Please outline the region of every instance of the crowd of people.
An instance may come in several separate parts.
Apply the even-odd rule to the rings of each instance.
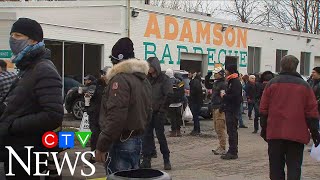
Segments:
[[[88,109],[90,128],[92,132],[91,145],[91,150],[95,152],[95,157],[91,157],[90,162],[100,162],[105,163],[107,175],[118,171],[152,167],[152,160],[157,154],[154,137],[154,131],[159,143],[165,170],[171,170],[170,153],[165,133],[164,123],[166,118],[170,119],[171,125],[170,137],[181,137],[182,115],[187,106],[191,109],[194,127],[190,135],[197,136],[201,134],[201,129],[199,119],[200,112],[203,102],[203,95],[200,72],[191,71],[189,75],[190,81],[190,97],[186,96],[184,89],[185,84],[182,79],[176,77],[172,69],[167,69],[164,74],[161,68],[159,58],[151,57],[145,61],[135,58],[133,42],[128,38],[121,38],[114,44],[110,57],[113,67],[106,67],[100,71],[101,78],[96,81],[93,76],[85,76],[85,83],[89,88],[93,86],[91,94],[91,105]],[[237,65],[228,65],[225,70],[221,67],[216,68],[205,76],[205,88],[213,90],[210,105],[213,117],[214,128],[218,136],[219,146],[211,151],[216,155],[220,155],[223,160],[233,160],[238,158],[238,128],[247,128],[242,119],[244,112],[244,107],[248,107],[248,118],[254,121],[253,133],[258,133],[261,127],[260,135],[268,144],[268,149],[270,169],[270,179],[275,180],[285,179],[284,168],[287,164],[287,176],[289,180],[300,179],[304,145],[309,143],[310,136],[317,147],[320,141],[319,128],[320,76],[320,67],[314,67],[311,77],[307,83],[296,70],[300,61],[292,55],[286,55],[281,62],[281,72],[277,75],[269,71],[260,74],[241,75],[237,69]],[[50,151],[43,147],[41,139],[44,132],[54,130],[61,126],[64,112],[63,107],[62,86],[61,78],[54,65],[50,60],[50,52],[43,43],[43,32],[39,23],[31,19],[21,18],[13,24],[10,34],[10,46],[14,55],[13,62],[20,71],[17,75],[7,71],[5,61],[0,61],[0,158],[8,172],[8,153],[3,146],[12,146],[24,163],[28,162],[28,154],[24,146],[34,146],[33,151],[42,152]],[[16,176],[6,179],[30,179],[28,175],[17,160],[13,160],[13,165]],[[34,174],[36,163],[35,155],[31,153],[31,174]],[[43,163],[40,167],[42,173],[47,167]]]

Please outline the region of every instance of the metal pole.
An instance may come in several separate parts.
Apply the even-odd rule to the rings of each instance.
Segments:
[[[317,1],[317,19],[318,17],[317,22],[317,27],[316,34],[319,34],[319,30],[320,28],[319,23],[320,25],[320,18],[319,20],[320,16],[320,8],[319,10],[320,6],[319,8],[320,4],[320,1],[318,0]]]
[[[82,51],[82,57],[83,55],[82,60],[82,84],[84,84],[85,69],[85,55],[84,57],[85,53],[84,50],[85,52],[85,44],[82,44],[82,48],[83,46]]]
[[[65,50],[64,45],[64,40],[62,43],[62,74],[61,72],[62,76],[62,83],[63,87],[62,92],[63,98],[64,96],[64,81],[65,71],[64,73],[65,66],[64,61],[65,63],[65,52],[64,48]]]
[[[127,0],[127,35],[130,39],[130,21],[131,15],[130,10],[131,4],[130,0]]]

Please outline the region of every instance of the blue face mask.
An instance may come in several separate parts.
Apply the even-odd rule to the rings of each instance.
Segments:
[[[28,39],[24,40],[17,40],[12,37],[11,36],[9,41],[10,47],[14,55],[17,55],[29,45],[28,43]]]

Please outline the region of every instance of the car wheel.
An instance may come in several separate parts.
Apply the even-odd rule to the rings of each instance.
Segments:
[[[85,109],[85,104],[83,100],[84,99],[78,98],[80,99],[76,99],[73,104],[72,107],[72,111],[73,117],[77,120],[81,120],[83,116],[83,113]]]

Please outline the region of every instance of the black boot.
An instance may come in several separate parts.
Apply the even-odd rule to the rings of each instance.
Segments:
[[[151,158],[157,158],[157,152],[156,151],[151,154]]]
[[[165,160],[164,163],[164,170],[171,170],[172,169],[171,165],[170,160]]]
[[[238,159],[238,155],[230,154],[232,153],[228,153],[226,154],[221,156],[221,159],[227,160],[231,160]]]
[[[151,167],[151,158],[148,158],[144,157],[141,164],[140,163],[140,168],[145,169],[150,169]]]

